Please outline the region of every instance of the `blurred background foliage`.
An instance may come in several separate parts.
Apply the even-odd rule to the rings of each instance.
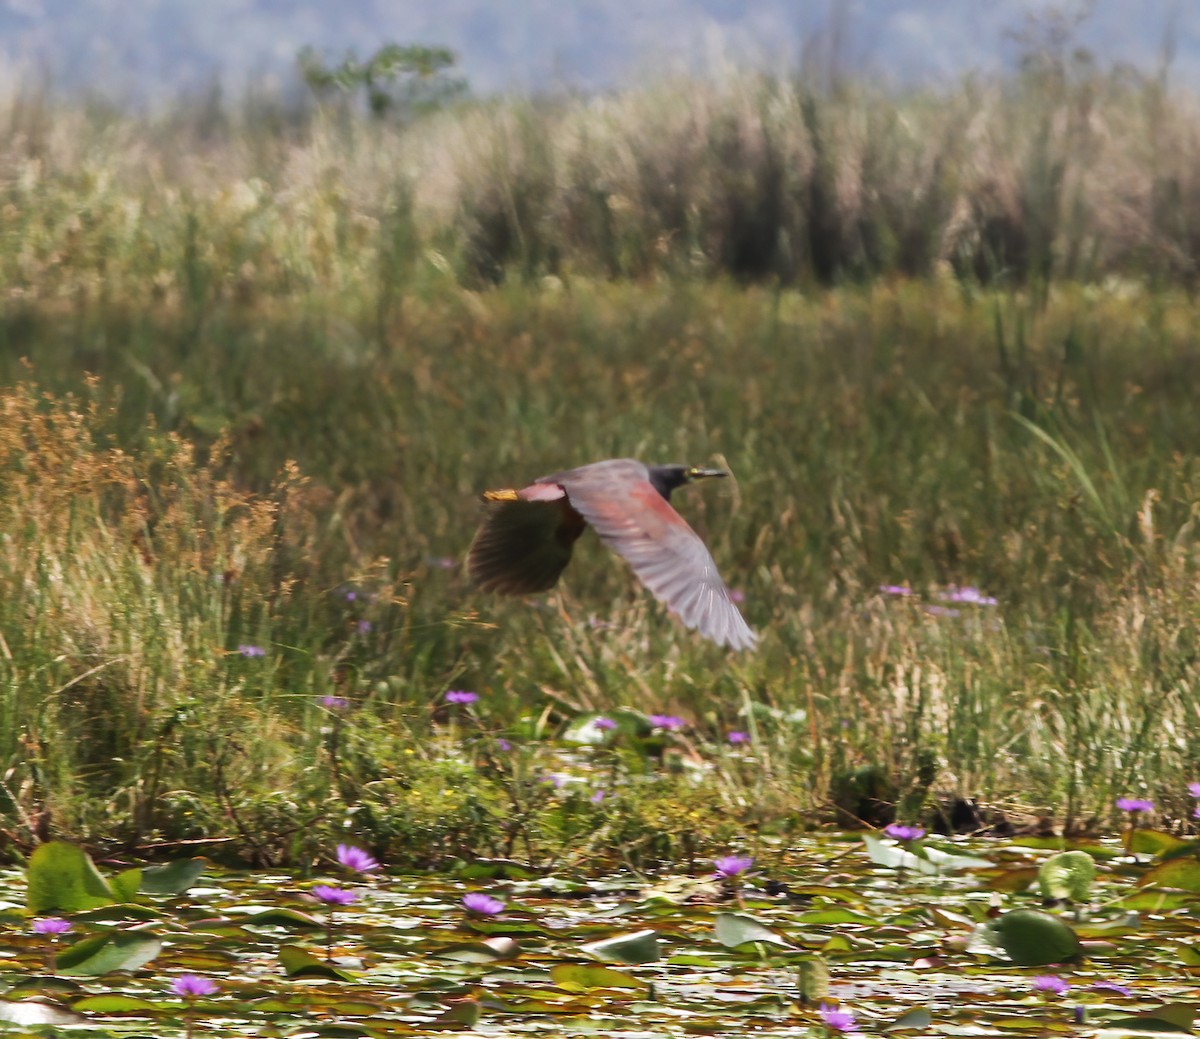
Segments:
[[[150,117],[18,91],[4,102],[0,171],[0,807],[13,848],[46,833],[139,843],[223,837],[256,862],[283,862],[349,825],[401,862],[470,854],[623,855],[632,863],[688,855],[738,826],[773,830],[967,802],[1082,827],[1118,793],[1147,790],[1184,812],[1183,780],[1200,773],[1196,672],[1198,367],[1194,289],[1200,247],[1200,115],[1191,96],[1058,48],[1032,52],[1018,73],[898,94],[846,79],[822,84],[755,74],[643,84],[602,96],[469,100],[453,82],[446,53],[385,48],[368,61],[303,58],[320,103],[296,108],[269,96],[183,105]],[[764,638],[757,654],[734,659],[680,631],[594,543],[583,543],[562,590],[540,602],[501,602],[472,594],[458,568],[476,522],[477,492],[601,457],[728,464],[736,479],[679,498]],[[629,739],[591,759],[555,738],[573,716],[620,709],[679,713],[690,727],[663,747]],[[562,762],[612,777],[612,830],[581,823],[578,798],[539,781]],[[446,711],[448,688],[477,689],[482,703],[466,718]],[[946,604],[953,587],[980,587],[997,605]],[[752,734],[744,751],[722,746],[731,728]]]

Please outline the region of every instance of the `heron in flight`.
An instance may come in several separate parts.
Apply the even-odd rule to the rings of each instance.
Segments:
[[[632,459],[613,459],[541,477],[525,488],[487,491],[482,495],[489,508],[468,553],[469,575],[481,589],[504,594],[531,594],[552,588],[569,561],[574,544],[589,524],[606,544],[627,561],[640,581],[688,627],[719,645],[738,650],[753,649],[757,637],[742,618],[705,544],[670,503],[672,490],[700,479],[729,476],[725,470],[678,465],[647,465]]]

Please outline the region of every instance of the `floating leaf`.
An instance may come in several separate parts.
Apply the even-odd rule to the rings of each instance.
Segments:
[[[1200,967],[1200,946],[1196,945],[1186,945],[1181,943],[1176,946],[1179,953],[1180,961],[1184,966],[1193,967]]]
[[[1026,890],[1037,880],[1039,871],[1036,866],[1020,866],[1018,867],[1000,867],[992,869],[983,874],[980,878],[989,890],[1017,893]]]
[[[323,928],[325,924],[310,914],[297,910],[284,907],[271,909],[257,910],[249,915],[245,922],[250,925],[274,925],[310,928]]]
[[[1148,1013],[1149,1016],[1173,1023],[1184,1029],[1191,1030],[1196,1015],[1200,1005],[1192,1002],[1182,1002],[1180,1003],[1168,1003],[1156,1008]]]
[[[626,973],[598,965],[561,963],[551,967],[550,976],[556,986],[572,992],[585,992],[592,989],[635,989],[644,990],[649,987],[648,983]]]
[[[1200,892],[1200,859],[1176,858],[1165,861],[1148,871],[1138,882],[1139,886],[1155,885],[1159,887],[1176,889],[1191,892]]]
[[[88,1024],[88,1019],[80,1014],[61,1006],[35,1001],[16,1001],[0,1000],[0,1021],[24,1027],[44,1025],[49,1026],[74,1026]]]
[[[472,999],[466,999],[456,1003],[433,1020],[432,1024],[447,1027],[455,1026],[471,1028],[477,1024],[481,1016],[482,1010],[480,1003]]]
[[[455,870],[455,874],[461,879],[471,881],[504,879],[505,880],[527,880],[536,876],[535,872],[527,866],[510,859],[499,859],[479,858],[466,863]]]
[[[120,902],[128,903],[134,901],[138,895],[142,880],[142,870],[138,868],[132,868],[120,872],[113,876],[109,882],[115,896]]]
[[[654,962],[660,959],[661,954],[656,930],[649,929],[616,936],[581,946],[583,952],[598,959],[634,964]]]
[[[73,1010],[102,1014],[136,1013],[142,1011],[157,1013],[162,1008],[159,1004],[135,997],[115,994],[102,994],[83,998],[72,1005]]]
[[[511,938],[497,935],[479,943],[471,943],[449,948],[435,954],[440,958],[469,963],[490,963],[514,958],[521,952],[517,942]]]
[[[754,942],[765,942],[790,948],[791,943],[776,932],[750,915],[741,913],[718,913],[713,924],[715,933],[719,942],[728,948],[735,948],[741,945]]]
[[[818,1003],[829,996],[830,986],[830,977],[828,965],[822,957],[814,957],[800,962],[798,966],[798,981],[799,999],[802,1004],[811,1004]]]
[[[1118,1029],[1136,1031],[1191,1033],[1198,1006],[1193,1003],[1171,1003],[1156,1008],[1148,1012],[1116,1018],[1111,1018],[1105,1021],[1105,1030]]]
[[[1129,850],[1135,853],[1150,854],[1160,858],[1172,858],[1182,855],[1194,855],[1200,847],[1200,842],[1195,839],[1185,839],[1157,830],[1138,829],[1129,836]]]
[[[77,976],[96,976],[119,970],[135,970],[154,959],[161,952],[162,942],[156,935],[140,931],[114,931],[81,940],[64,949],[58,956],[58,969],[61,974]]]
[[[64,842],[55,841],[40,845],[30,857],[26,872],[27,878],[26,904],[35,913],[54,911],[74,913],[114,903],[117,899],[110,885],[99,872],[90,858],[83,850]]]
[[[153,921],[162,920],[164,915],[160,910],[152,906],[128,902],[119,902],[74,914],[74,919],[91,924],[111,923],[126,924],[137,921]]]
[[[353,975],[337,968],[324,960],[317,957],[299,946],[285,945],[279,949],[278,954],[280,962],[289,978],[313,977],[347,981],[353,980]]]
[[[896,844],[886,843],[872,834],[863,834],[862,838],[866,847],[868,856],[872,862],[890,868],[931,875],[937,874],[938,868],[931,862]]]
[[[146,867],[142,871],[141,892],[158,896],[177,896],[188,890],[205,870],[207,865],[203,858],[189,858],[157,866]]]
[[[841,924],[852,923],[873,926],[877,926],[879,921],[873,917],[844,908],[809,911],[801,914],[797,919],[797,923],[810,924]]]
[[[883,1026],[883,1031],[914,1030],[925,1030],[932,1024],[932,1013],[925,1007],[914,1007],[889,1024]]]
[[[940,871],[949,871],[973,869],[981,869],[990,867],[994,864],[987,859],[947,852],[929,845],[923,845],[921,854],[927,859]]]
[[[1038,871],[1038,884],[1044,898],[1057,900],[1066,899],[1075,902],[1087,902],[1096,874],[1095,860],[1085,851],[1065,851],[1047,858]]]
[[[1077,955],[1080,949],[1079,938],[1071,927],[1058,918],[1039,911],[1022,909],[1008,912],[986,925],[998,945],[1016,965],[1035,966],[1061,963]]]

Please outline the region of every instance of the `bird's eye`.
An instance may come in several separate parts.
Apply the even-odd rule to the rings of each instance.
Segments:
[[[700,475],[700,471],[698,467],[692,467],[686,470],[685,475],[687,479],[695,479]]]

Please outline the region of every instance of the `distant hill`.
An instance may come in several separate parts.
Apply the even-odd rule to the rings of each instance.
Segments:
[[[56,85],[98,90],[120,98],[149,99],[209,85],[215,78],[235,89],[253,78],[281,81],[293,76],[295,55],[306,44],[339,57],[352,47],[362,56],[387,42],[444,44],[459,53],[461,71],[476,90],[608,87],[654,69],[684,67],[697,71],[729,61],[783,66],[809,54],[835,55],[842,68],[863,69],[902,82],[953,77],[970,68],[993,69],[1013,60],[1016,49],[1005,33],[1021,27],[1028,13],[1091,11],[1073,39],[1107,61],[1126,61],[1144,69],[1156,67],[1168,38],[1174,51],[1173,76],[1194,86],[1200,83],[1200,4],[1193,0],[1102,0],[1052,3],[1047,0],[648,0],[632,4],[625,0],[377,0],[93,0],[0,0],[0,48],[11,78],[44,71]]]

